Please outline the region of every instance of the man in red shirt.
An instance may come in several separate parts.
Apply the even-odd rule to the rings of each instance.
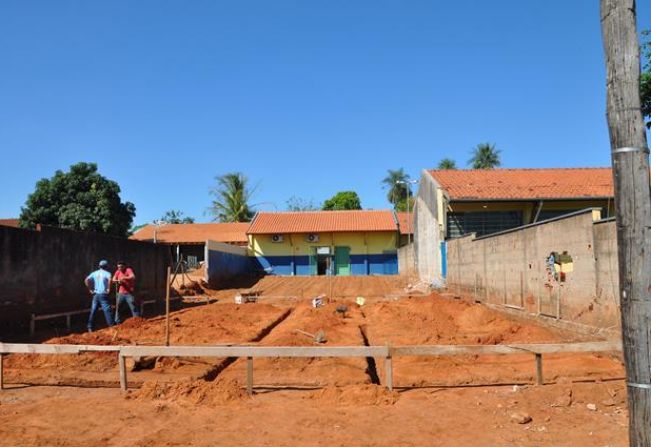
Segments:
[[[113,276],[113,282],[119,286],[118,293],[118,297],[116,309],[115,322],[116,324],[120,323],[119,308],[123,301],[126,301],[131,311],[133,317],[138,317],[141,315],[135,305],[135,300],[133,295],[135,288],[135,275],[132,269],[126,265],[125,261],[118,261],[117,265],[118,267]]]

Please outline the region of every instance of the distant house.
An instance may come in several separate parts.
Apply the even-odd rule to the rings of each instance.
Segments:
[[[255,264],[268,273],[278,275],[385,275],[398,273],[397,250],[400,235],[396,214],[389,210],[358,210],[354,211],[260,212],[256,214],[247,232],[249,240],[249,256],[254,257]]]
[[[552,168],[548,169],[439,170],[425,170],[422,174],[416,199],[414,224],[415,230],[415,251],[420,274],[423,279],[435,279],[445,275],[446,239],[475,233],[480,236],[507,230],[524,225],[552,218],[575,211],[591,207],[599,208],[603,217],[614,216],[612,172],[610,168]]]
[[[8,218],[4,219],[0,219],[0,225],[3,226],[7,226],[16,228],[20,228],[19,227],[20,220],[16,218]]]
[[[413,211],[411,212],[395,212],[398,219],[399,229],[400,235],[399,246],[403,246],[408,244],[409,242],[413,242],[413,219],[414,215]]]
[[[191,224],[168,224],[159,226],[153,225],[146,225],[129,238],[136,240],[154,242],[171,246],[176,256],[195,262],[200,262],[204,260],[205,252],[205,245],[207,240],[226,243],[235,245],[246,246],[248,241],[246,233],[249,223],[195,223]]]

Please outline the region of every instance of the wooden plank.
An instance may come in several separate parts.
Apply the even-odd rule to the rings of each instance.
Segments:
[[[0,354],[0,390],[3,390],[4,388],[4,374],[3,376],[4,370],[4,354]]]
[[[556,353],[589,352],[621,351],[621,342],[608,341],[606,342],[563,343],[553,344],[520,344],[498,345],[446,345],[414,346],[397,346],[391,348],[393,355],[398,356],[440,356],[485,354],[516,354],[525,352],[536,353]]]
[[[536,384],[539,385],[543,385],[543,377],[542,358],[542,354],[538,353],[535,354],[536,370]]]
[[[170,283],[171,267],[169,266],[167,267],[166,286],[166,299],[165,303],[166,307],[165,332],[165,345],[169,347],[170,341],[170,314],[169,316],[170,310],[170,288],[171,284]]]
[[[118,358],[119,374],[120,386],[122,391],[127,391],[128,387],[127,382],[127,371],[125,358],[126,357],[119,353]]]
[[[82,310],[78,310],[62,312],[50,314],[34,315],[33,318],[36,321],[40,321],[44,320],[73,315],[88,313],[90,312],[90,309],[84,309]]]
[[[386,346],[351,346],[329,347],[274,347],[244,346],[172,346],[168,347],[158,346],[124,346],[120,349],[122,354],[128,356],[180,356],[203,357],[384,357],[389,353]]]
[[[78,354],[82,352],[87,352],[91,351],[98,352],[116,352],[120,350],[121,346],[87,345],[74,345],[38,344],[1,343],[0,343],[0,353],[9,354],[9,353],[28,354]]]
[[[253,358],[251,357],[247,357],[247,394],[250,396],[254,395],[253,394]]]

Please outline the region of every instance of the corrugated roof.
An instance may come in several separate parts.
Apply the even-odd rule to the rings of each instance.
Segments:
[[[582,199],[614,197],[612,173],[611,168],[548,168],[546,169],[502,169],[480,170],[430,170],[430,174],[447,192],[451,200],[483,200],[546,199]]]
[[[254,219],[247,233],[252,234],[277,234],[300,233],[349,232],[360,232],[397,231],[397,226],[394,213],[389,210],[347,210],[345,211],[314,211],[292,212],[259,212]]]
[[[414,213],[412,212],[409,213],[405,212],[396,212],[399,224],[399,230],[402,235],[413,234],[413,221]]]
[[[246,231],[250,224],[248,223],[196,223],[194,224],[167,224],[158,227],[156,238],[158,242],[165,243],[203,243],[207,240],[212,240],[218,242],[241,244],[247,242]],[[130,237],[130,239],[145,241],[153,241],[155,225],[147,225]]]

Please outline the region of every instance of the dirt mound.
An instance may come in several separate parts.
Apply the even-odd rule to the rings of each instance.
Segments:
[[[128,397],[134,399],[155,400],[159,400],[196,405],[216,406],[223,405],[239,401],[248,397],[237,380],[221,381],[216,381],[194,380],[196,381],[172,383],[161,383],[157,381],[153,381],[145,382],[140,389],[130,393]]]
[[[384,387],[378,385],[368,384],[366,385],[354,385],[334,387],[330,386],[312,393],[308,397],[308,398],[338,405],[346,406],[369,405],[393,405],[399,400],[400,396],[396,391],[390,391]]]
[[[119,329],[123,330],[126,329],[138,329],[143,327],[147,322],[147,320],[141,317],[131,317],[133,318],[129,318],[124,322],[119,325]]]
[[[199,282],[195,281],[190,281],[190,282],[174,287],[180,295],[187,296],[204,295],[204,290],[202,286]]]

